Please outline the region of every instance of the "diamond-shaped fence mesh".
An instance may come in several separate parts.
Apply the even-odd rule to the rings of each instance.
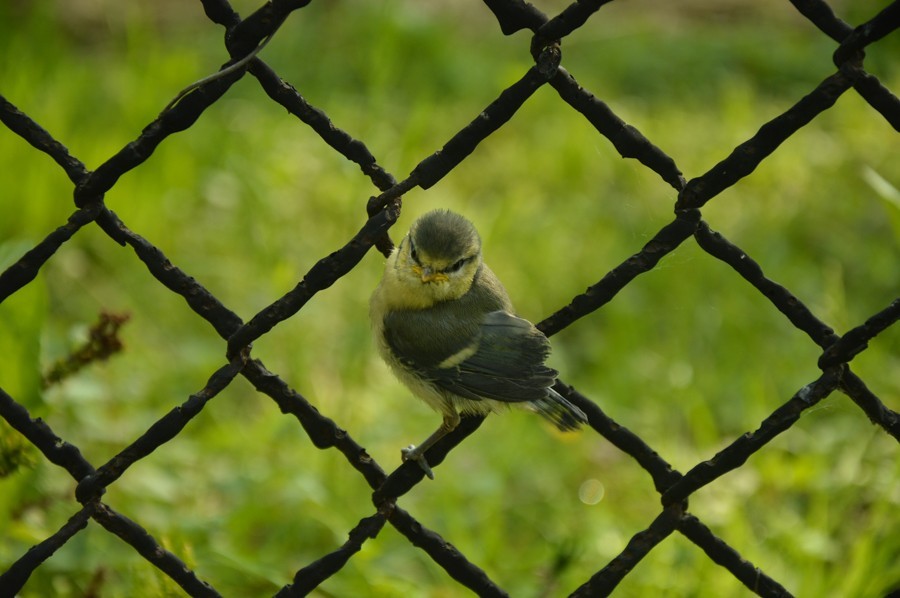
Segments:
[[[490,0],[457,10],[491,11],[504,35],[530,31],[530,46],[520,50],[534,62],[431,155],[421,156],[409,175],[399,180],[378,161],[362,139],[355,138],[267,65],[262,47],[285,30],[285,24],[303,17],[304,1],[271,1],[242,19],[225,0],[201,0],[207,18],[224,28],[229,61],[220,72],[189,86],[132,140],[92,171],[46,128],[18,107],[15,97],[0,97],[0,119],[8,130],[56,162],[74,186],[75,211],[58,216],[59,226],[39,242],[20,251],[0,276],[0,302],[20,296],[72,239],[96,229],[137,256],[132,267],[145,269],[165,292],[180,296],[194,313],[214,329],[226,360],[209,365],[207,383],[185,399],[166,399],[171,409],[136,436],[128,438],[110,459],[94,460],[77,447],[78,438],[101,432],[82,429],[72,438],[55,430],[52,409],[42,419],[30,411],[30,398],[0,389],[0,416],[46,459],[75,479],[74,494],[46,499],[69,507],[70,515],[55,533],[34,540],[32,548],[18,555],[4,554],[0,596],[16,596],[59,557],[58,551],[89,533],[111,533],[191,596],[217,596],[227,591],[195,564],[191,551],[153,533],[155,521],[132,520],[116,508],[116,491],[129,484],[128,471],[168,443],[174,444],[195,419],[220,407],[211,400],[242,379],[296,420],[317,449],[339,453],[344,467],[354,469],[371,491],[371,505],[332,551],[313,556],[282,583],[278,596],[307,595],[355,561],[366,544],[382,542],[387,524],[436,564],[446,577],[437,584],[486,596],[508,595],[477,560],[453,546],[453,528],[429,529],[427,508],[406,511],[402,499],[423,480],[423,472],[408,462],[389,474],[342,425],[341,416],[313,403],[254,355],[254,346],[287,320],[327,300],[321,293],[352,272],[373,246],[386,256],[394,246],[389,233],[401,214],[403,196],[415,191],[425,194],[507,124],[544,87],[556,93],[554,110],[570,111],[605,144],[659,176],[663,192],[674,196],[674,216],[651,237],[629,250],[632,255],[608,271],[591,266],[596,282],[537,324],[549,336],[584,323],[586,317],[620,298],[623,290],[666,258],[694,245],[693,259],[722,263],[746,282],[744,293],[756,295],[758,308],[772,311],[816,345],[818,373],[805,380],[792,396],[770,399],[772,407],[762,421],[742,419],[741,433],[711,456],[680,472],[640,434],[640,424],[611,419],[601,400],[560,380],[556,389],[588,414],[589,429],[649,473],[662,505],[608,562],[596,562],[593,574],[569,586],[544,591],[595,597],[612,593],[644,558],[679,535],[761,597],[791,595],[790,585],[769,572],[774,563],[750,561],[745,552],[755,547],[734,544],[714,533],[708,514],[688,509],[693,495],[737,469],[754,467],[747,461],[827,398],[837,393],[848,397],[858,418],[872,421],[880,436],[900,440],[900,418],[855,370],[852,362],[867,351],[888,351],[869,347],[900,318],[900,297],[837,332],[789,287],[766,276],[767,266],[713,228],[703,211],[724,191],[751,176],[795,134],[847,95],[855,95],[874,109],[882,127],[900,130],[900,100],[865,66],[866,51],[900,28],[900,1],[872,9],[864,21],[848,25],[822,0],[792,0],[793,9],[835,43],[833,72],[768,121],[751,124],[759,129],[704,173],[686,180],[675,160],[615,112],[565,68],[565,38],[577,31],[603,27],[603,0],[575,2],[553,17],[528,3],[514,0]],[[319,259],[289,291],[244,320],[194,272],[172,260],[142,233],[141,221],[126,222],[107,207],[105,197],[128,174],[139,169],[176,134],[201,124],[204,112],[226,95],[237,80],[253,78],[267,96],[324,140],[323,152],[336,152],[357,166],[378,191],[357,201],[360,226],[336,251],[320,247]],[[43,381],[48,386],[120,350],[117,334],[127,317],[107,312],[91,330],[89,343],[54,366]],[[436,467],[481,425],[482,418],[467,417],[457,430],[429,450],[428,461]],[[888,249],[887,288],[900,289],[900,269],[895,246]],[[860,493],[877,484],[897,486],[896,469],[860,483]],[[1,190],[4,195],[20,197],[14,210],[33,200],[27,188]],[[672,563],[666,576],[692,576],[691,565]],[[548,571],[578,556],[561,548]],[[764,372],[767,354],[753,354],[743,357]],[[329,226],[317,213],[308,212],[306,226]],[[2,346],[32,346],[34,338],[11,338]],[[204,223],[184,223],[185,230],[197,226],[197,237],[212,233]],[[887,368],[875,382],[897,379],[898,371]],[[365,575],[377,576],[366,563],[356,563]],[[722,387],[720,400],[741,390]],[[327,349],[328,339],[304,339]],[[118,418],[129,418],[127,406],[119,406]],[[295,555],[277,567],[297,566]],[[478,504],[463,504],[459,509],[477,511]],[[495,168],[486,157],[477,168]],[[885,578],[898,573],[885,563]],[[299,511],[297,519],[322,516]],[[890,590],[898,579],[882,584],[882,591]],[[835,556],[834,566],[840,568],[844,554]],[[396,439],[398,448],[412,439]],[[505,546],[513,558],[517,547]],[[178,358],[167,366],[177,371]],[[563,267],[554,276],[568,276]]]

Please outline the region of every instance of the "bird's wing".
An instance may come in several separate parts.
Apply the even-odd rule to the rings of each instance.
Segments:
[[[475,400],[486,398],[506,402],[534,401],[546,398],[548,389],[555,381],[557,372],[543,364],[550,350],[548,339],[529,322],[503,311],[496,311],[486,314],[481,324],[479,333],[468,346],[434,366],[421,369],[422,373],[440,387],[457,395]]]

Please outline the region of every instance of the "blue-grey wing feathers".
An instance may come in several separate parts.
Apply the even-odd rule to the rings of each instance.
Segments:
[[[487,313],[482,322],[479,336],[472,341],[477,347],[472,355],[454,367],[446,368],[431,368],[428,372],[439,385],[458,394],[469,393],[479,397],[508,402],[532,401],[544,398],[548,388],[555,380],[557,372],[543,364],[549,352],[549,341],[527,321],[502,311]]]
[[[532,408],[563,430],[574,429],[587,420],[584,413],[552,389],[558,372],[544,364],[550,350],[548,339],[528,321],[501,310],[487,313],[466,337],[466,345],[450,348],[439,356],[434,353],[435,347],[426,339],[418,339],[428,347],[426,351],[411,351],[401,339],[389,334],[386,339],[402,362],[441,389],[470,400],[490,399],[508,403],[528,402]],[[431,356],[425,364],[421,358],[422,354]]]

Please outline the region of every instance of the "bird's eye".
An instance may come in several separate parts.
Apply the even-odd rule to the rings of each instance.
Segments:
[[[466,257],[455,262],[445,269],[446,272],[456,272],[468,261]]]
[[[410,245],[410,256],[414,262],[419,263],[418,255],[416,250],[414,246],[413,247],[411,242]]]

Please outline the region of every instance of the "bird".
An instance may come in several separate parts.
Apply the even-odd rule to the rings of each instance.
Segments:
[[[550,340],[529,321],[515,315],[514,307],[502,283],[483,260],[481,239],[474,225],[462,215],[441,208],[421,215],[386,260],[383,277],[370,298],[370,318],[378,351],[391,370],[415,395],[444,416],[439,428],[420,444],[401,449],[402,462],[415,461],[430,479],[435,479],[424,453],[459,425],[462,415],[485,415],[517,405],[538,413],[563,431],[575,430],[588,421],[584,412],[553,389],[558,372],[544,364],[550,352]]]

